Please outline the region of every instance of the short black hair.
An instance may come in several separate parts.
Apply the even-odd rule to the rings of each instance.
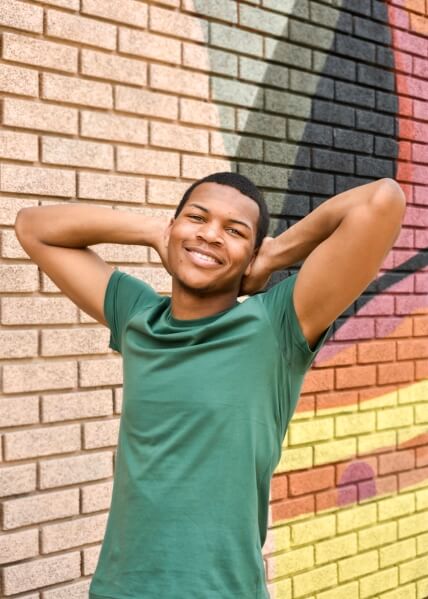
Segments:
[[[215,182],[219,184],[226,185],[234,188],[255,201],[258,205],[260,211],[256,236],[255,249],[258,249],[268,232],[270,218],[268,208],[262,193],[252,181],[247,177],[241,174],[225,171],[227,172],[216,172],[206,176],[194,182],[185,192],[176,209],[174,217],[178,216],[195,187],[206,182]]]

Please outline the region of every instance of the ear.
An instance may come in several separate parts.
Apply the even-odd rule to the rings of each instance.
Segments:
[[[175,219],[172,217],[169,222],[167,226],[164,231],[163,238],[164,246],[167,247],[168,247],[169,240],[172,226],[174,223]]]
[[[248,276],[250,273],[255,260],[257,256],[258,250],[257,248],[254,252],[252,257],[245,271],[244,272],[244,276]]]

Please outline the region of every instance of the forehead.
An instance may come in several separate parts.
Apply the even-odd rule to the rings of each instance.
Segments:
[[[232,187],[212,182],[206,182],[197,186],[192,192],[186,203],[187,204],[195,202],[202,205],[215,215],[222,215],[228,218],[232,218],[242,219],[244,217],[256,227],[259,216],[259,206],[254,200],[243,194],[238,190]]]

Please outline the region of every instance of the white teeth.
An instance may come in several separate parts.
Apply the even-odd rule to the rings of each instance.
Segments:
[[[202,254],[194,250],[191,250],[191,252],[195,254],[201,258],[201,259],[206,261],[208,262],[217,263],[219,262],[215,259],[204,254]]]

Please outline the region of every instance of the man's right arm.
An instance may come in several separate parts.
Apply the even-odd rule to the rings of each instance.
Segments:
[[[25,208],[19,210],[15,223],[15,231],[20,244],[32,260],[40,267],[65,295],[71,299],[78,307],[102,324],[107,325],[103,308],[106,289],[113,270],[101,257],[88,247],[100,243],[113,243],[135,245],[146,245],[154,248],[162,255],[162,232],[167,223],[166,217],[145,216],[137,213],[86,204],[72,203]]]

